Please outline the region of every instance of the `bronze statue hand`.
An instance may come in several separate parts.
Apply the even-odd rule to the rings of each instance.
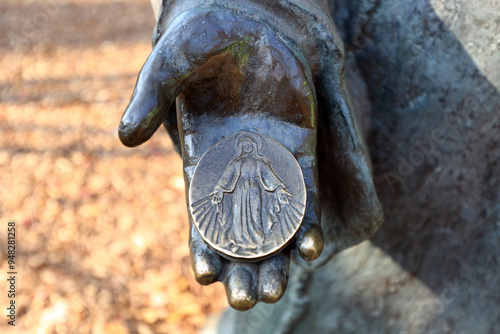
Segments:
[[[187,11],[172,21],[147,60],[139,76],[133,96],[120,125],[120,138],[126,146],[136,146],[149,139],[163,121],[174,141],[182,151],[187,193],[197,162],[208,149],[223,138],[242,130],[259,132],[276,140],[286,147],[298,161],[303,173],[307,191],[307,202],[304,219],[292,243],[280,253],[259,262],[244,262],[222,257],[203,241],[190,219],[191,240],[190,245],[192,264],[196,279],[202,284],[209,284],[220,280],[225,286],[229,304],[239,310],[249,309],[259,301],[274,303],[280,299],[286,289],[291,249],[296,249],[303,259],[310,261],[319,257],[323,247],[323,236],[319,221],[318,179],[316,149],[317,131],[317,108],[309,65],[304,62],[299,49],[287,44],[268,26],[240,17],[233,11],[213,10]],[[285,190],[278,194],[279,202],[286,203],[289,199]],[[213,202],[219,202],[219,193],[213,192]],[[173,107],[176,96],[177,113]]]

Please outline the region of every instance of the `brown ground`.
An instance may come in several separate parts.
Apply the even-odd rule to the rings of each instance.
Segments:
[[[0,184],[1,194],[0,221],[3,230],[0,234],[0,281],[5,283],[7,268],[6,245],[7,221],[17,221],[17,245],[16,268],[18,272],[16,328],[7,325],[2,311],[0,333],[193,333],[204,325],[208,315],[218,313],[226,306],[224,290],[220,284],[203,288],[194,281],[190,265],[187,242],[188,236],[181,161],[174,151],[166,133],[162,129],[144,146],[133,149],[123,147],[117,137],[117,126],[131,94],[137,73],[150,51],[150,38],[154,22],[148,0],[101,1],[97,0],[41,1],[1,0],[0,5]],[[6,284],[0,285],[0,309],[8,304]]]

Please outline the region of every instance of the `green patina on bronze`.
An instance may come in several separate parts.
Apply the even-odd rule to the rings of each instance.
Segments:
[[[184,73],[172,78],[168,79],[165,83],[166,87],[175,87],[182,86],[184,80],[185,81],[189,76],[190,78],[191,74],[195,71],[189,71],[191,72]]]
[[[144,129],[148,128],[151,122],[155,116],[159,113],[161,108],[160,107],[156,107],[148,113],[143,119],[140,123],[140,128]]]
[[[316,126],[315,111],[315,106],[314,95],[309,84],[307,80],[304,80],[302,87],[302,89],[306,97],[308,103],[310,107],[311,120],[311,124],[314,128]]]
[[[239,67],[241,74],[245,75],[245,71],[250,59],[250,55],[253,48],[250,46],[251,36],[246,36],[244,39],[236,41],[232,43],[224,50],[223,54],[230,54],[235,57]]]

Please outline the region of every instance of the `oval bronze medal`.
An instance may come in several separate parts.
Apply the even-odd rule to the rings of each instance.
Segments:
[[[195,226],[204,240],[213,248],[224,255],[234,258],[253,260],[268,256],[281,250],[292,238],[299,228],[305,212],[306,192],[302,171],[294,156],[282,145],[270,137],[248,132],[241,132],[223,139],[209,149],[202,157],[198,163],[191,183],[189,197],[189,208]]]

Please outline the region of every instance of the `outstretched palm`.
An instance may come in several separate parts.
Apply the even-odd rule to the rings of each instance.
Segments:
[[[266,26],[230,13],[222,13],[207,10],[187,13],[171,24],[156,46],[142,69],[133,96],[120,124],[120,138],[126,146],[136,146],[147,140],[164,121],[172,137],[180,139],[187,192],[191,182],[196,164],[208,149],[223,138],[242,130],[257,131],[280,142],[297,158],[302,170],[307,190],[307,201],[304,220],[291,245],[277,255],[256,263],[240,262],[222,257],[203,241],[190,218],[190,247],[192,264],[196,279],[203,285],[221,281],[225,286],[230,305],[239,310],[249,309],[259,301],[275,303],[284,293],[287,283],[291,249],[297,249],[301,257],[308,261],[316,259],[320,255],[323,245],[323,237],[319,222],[318,182],[316,154],[317,126],[317,110],[309,67],[301,61],[277,35],[275,31]],[[291,195],[285,189],[278,189],[276,195],[280,204],[287,204]],[[223,191],[216,190],[211,194],[214,205],[222,201]],[[172,107],[175,99],[177,112]]]

